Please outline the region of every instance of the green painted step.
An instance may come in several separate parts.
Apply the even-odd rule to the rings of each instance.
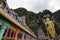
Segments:
[[[0,40],[2,40],[4,32],[5,32],[6,28],[10,26],[11,25],[6,22],[0,19],[0,21],[2,24],[2,26],[0,26],[1,30],[0,28]]]

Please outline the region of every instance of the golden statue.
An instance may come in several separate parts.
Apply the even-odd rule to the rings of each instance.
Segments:
[[[48,18],[46,18],[45,22],[45,26],[47,31],[51,36],[52,37],[56,37],[56,31],[55,30],[53,21],[52,21]]]

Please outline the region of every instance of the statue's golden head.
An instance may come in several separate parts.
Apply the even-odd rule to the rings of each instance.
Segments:
[[[47,18],[46,17],[46,21],[49,21],[51,19]]]

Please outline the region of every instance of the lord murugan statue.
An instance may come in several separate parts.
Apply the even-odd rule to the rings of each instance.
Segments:
[[[56,37],[57,34],[56,33],[53,21],[48,18],[46,18],[45,21],[45,26],[46,30],[50,35],[52,37]]]

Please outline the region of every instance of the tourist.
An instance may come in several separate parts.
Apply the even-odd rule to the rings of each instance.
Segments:
[[[16,14],[16,19],[14,20],[19,21],[18,14]]]

